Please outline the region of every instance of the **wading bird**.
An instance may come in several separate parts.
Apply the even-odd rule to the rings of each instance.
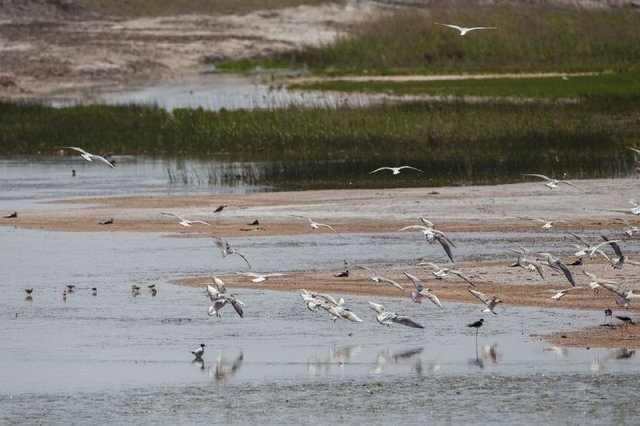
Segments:
[[[476,342],[476,347],[477,345],[477,340],[479,328],[483,326],[484,320],[482,317],[481,319],[472,323],[466,325],[468,326],[466,327],[475,328],[476,332],[475,334]]]
[[[200,344],[200,347],[193,351],[190,352],[194,355],[195,359],[200,359],[203,357],[204,353],[204,349],[206,345],[204,343]]]
[[[18,213],[16,212],[14,212],[8,215],[4,216],[4,218],[16,218],[18,217]]]
[[[94,160],[98,160],[106,164],[112,168],[115,168],[114,164],[105,158],[101,156],[89,153],[81,148],[77,147],[62,147],[62,149],[71,149],[76,151],[80,153],[81,157],[85,159],[87,161],[91,162]]]
[[[435,22],[434,21],[435,24],[451,28],[458,30],[460,34],[458,35],[463,36],[465,35],[471,31],[478,30],[483,30],[496,29],[500,27],[461,27],[456,25],[450,24],[446,24]]]
[[[391,170],[393,175],[398,175],[402,169],[410,169],[425,173],[424,172],[424,171],[411,166],[390,167],[381,167],[377,169],[370,172],[368,173],[371,174],[384,170]]]

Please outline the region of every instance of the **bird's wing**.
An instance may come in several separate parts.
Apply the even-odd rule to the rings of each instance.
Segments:
[[[407,326],[415,328],[424,328],[423,326],[409,318],[405,316],[400,315],[396,315],[391,318],[393,322]]]
[[[542,278],[544,281],[546,278],[546,276],[545,271],[543,265],[536,261],[531,259],[527,259],[527,262],[534,267],[539,274]]]
[[[522,176],[528,176],[537,177],[546,180],[551,180],[548,176],[540,174],[522,174]]]
[[[218,298],[219,294],[219,292],[217,289],[210,285],[207,285],[206,289],[211,301],[213,301]]]
[[[627,292],[623,291],[619,286],[609,283],[603,282],[602,281],[601,286],[612,292],[620,297],[626,298],[627,294]]]
[[[575,288],[576,284],[573,277],[571,272],[566,265],[559,260],[554,263],[562,270],[562,271],[565,276],[571,284],[572,284]]]
[[[477,30],[490,29],[496,29],[499,27],[470,27],[472,28],[468,28],[467,31]]]
[[[370,172],[369,174],[375,173],[382,170],[394,170],[390,167],[381,167],[377,169]]]
[[[337,232],[334,228],[327,224],[317,223],[315,223],[319,226],[327,227],[328,228],[334,232],[336,232],[337,234]]]
[[[430,262],[421,262],[417,265],[422,266],[429,266],[435,270],[437,270],[441,269],[439,266],[434,263]]]
[[[468,288],[467,290],[473,295],[481,301],[486,305],[488,305],[490,302],[491,304],[491,299],[483,293],[479,292],[480,291],[473,290]]]
[[[445,239],[436,237],[439,243],[440,243],[451,262],[454,262],[452,255],[451,249],[449,245]]]
[[[623,255],[619,245],[616,243],[619,241],[613,240],[609,240],[606,236],[602,235],[601,236],[605,241],[609,243],[617,256],[621,258],[623,257]]]
[[[461,32],[465,29],[459,26],[451,24],[446,24],[435,22],[433,23],[443,26],[449,27],[457,30]]]
[[[471,280],[461,272],[456,270],[449,270],[448,272],[458,276],[468,283],[473,286],[475,286]]]
[[[411,280],[415,287],[418,292],[421,292],[424,288],[422,283],[420,279],[412,275],[405,272],[403,273]]]
[[[424,172],[424,171],[420,169],[410,166],[402,166],[397,169],[412,169],[417,171],[425,173]]]
[[[234,252],[236,254],[242,258],[247,264],[250,270],[252,269],[252,267],[244,253],[241,252],[236,249]]]
[[[227,250],[231,248],[231,247],[228,241],[225,239],[221,237],[217,236],[212,236],[216,241],[216,245],[222,250]]]
[[[217,288],[217,290],[221,293],[227,292],[226,291],[226,286],[224,282],[219,278],[215,276],[211,278],[212,279]]]
[[[202,224],[207,226],[211,226],[210,224],[204,221],[194,220],[196,221],[189,221],[192,223],[197,223]]]
[[[113,164],[105,158],[101,156],[92,154],[90,154],[91,157],[95,159],[97,159],[104,163],[108,165],[112,168],[115,168],[114,164]]]
[[[381,314],[386,311],[385,310],[384,306],[381,304],[380,304],[373,302],[368,302],[368,306],[372,309],[379,314]]]
[[[420,219],[424,225],[425,225],[430,228],[434,228],[434,224],[430,221],[422,217],[420,217]]]
[[[422,295],[427,297],[430,301],[436,305],[441,308],[443,308],[443,306],[436,295],[427,290],[421,292]]]
[[[638,154],[640,154],[640,150],[636,149],[637,148],[627,147],[629,149],[633,151]]]
[[[377,274],[376,271],[371,268],[368,267],[363,265],[355,264],[356,267],[363,269],[373,274]]]
[[[185,220],[180,216],[172,213],[167,212],[163,212],[160,214],[165,215],[167,215],[172,216],[181,220],[181,221]]]
[[[434,233],[435,238],[439,239],[441,238],[445,240],[450,246],[456,247],[454,243],[441,231],[435,229],[431,231]]]
[[[242,308],[243,303],[236,299],[234,299],[230,302],[233,307],[237,313],[242,319],[243,317],[243,306]]]
[[[583,244],[588,247],[590,246],[590,244],[582,238],[576,234],[569,232],[569,234],[575,238]]]
[[[599,281],[597,277],[592,273],[589,272],[585,270],[581,271],[592,280],[595,281]]]
[[[251,277],[256,278],[264,277],[265,275],[260,274],[253,272],[236,272],[236,274],[243,275]]]
[[[387,278],[383,276],[379,276],[379,280],[382,282],[384,282],[388,283],[401,290],[404,290],[402,286],[395,281],[391,279]]]
[[[82,154],[88,155],[89,153],[81,148],[77,147],[72,147],[68,146],[70,147],[63,147],[63,149],[71,149],[81,153]]]
[[[430,229],[430,228],[420,225],[409,225],[399,230],[398,232],[410,229],[416,229],[425,230]]]
[[[561,180],[558,182],[566,184],[580,190],[580,191],[585,192],[584,190],[571,182],[563,180]]]

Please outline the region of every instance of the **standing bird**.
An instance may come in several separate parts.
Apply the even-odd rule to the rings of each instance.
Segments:
[[[481,30],[496,29],[500,27],[461,27],[456,25],[450,24],[446,24],[435,22],[434,21],[435,24],[455,29],[459,31],[461,37],[465,35],[471,31],[477,30]]]
[[[398,175],[402,169],[410,169],[418,171],[424,173],[424,171],[411,166],[390,167],[381,167],[377,169],[370,172],[369,174],[371,174],[384,170],[391,170],[393,175]]]
[[[607,322],[607,317],[610,318],[610,319],[612,323],[612,316],[613,312],[610,308],[606,308],[604,311],[605,317],[605,325]]]
[[[18,213],[16,212],[14,212],[8,215],[4,216],[4,218],[16,218],[18,217]]]
[[[96,287],[92,287],[92,296],[97,296],[97,289]]]
[[[568,181],[564,180],[560,180],[549,178],[548,176],[539,174],[522,174],[522,176],[528,176],[537,177],[545,180],[546,182],[543,184],[548,187],[550,190],[558,187],[558,183],[563,183],[573,187],[583,192],[586,192],[574,184]]]
[[[625,330],[631,335],[631,334],[628,329],[628,325],[631,324],[635,325],[635,323],[632,318],[631,318],[627,316],[622,316],[616,315],[616,318],[624,323]]]
[[[549,253],[538,253],[538,255],[542,256],[546,259],[549,266],[554,269],[558,271],[563,273],[569,282],[575,287],[576,285],[575,281],[570,271],[566,265],[558,258]]]
[[[131,288],[132,290],[132,294],[134,297],[139,295],[139,290],[140,292],[141,287],[135,284],[133,284]]]
[[[196,360],[201,360],[204,354],[204,349],[206,345],[203,343],[199,345],[201,346],[200,347],[193,351],[190,352],[194,355],[194,356]]]
[[[26,296],[25,299],[27,301],[32,301],[32,296],[33,288],[29,288],[25,289]]]
[[[216,236],[212,236],[212,238],[216,239],[216,244],[221,250],[223,259],[228,255],[235,254],[241,257],[247,264],[250,271],[252,268],[246,256],[243,253],[231,246],[229,242],[225,239],[221,237]]]
[[[390,284],[399,289],[403,291],[403,287],[395,281],[391,279],[385,277],[381,275],[375,270],[371,268],[361,265],[355,265],[358,267],[367,271],[371,274],[369,278],[375,282],[380,283],[385,283]]]
[[[432,293],[429,288],[425,288],[420,279],[412,275],[405,272],[404,274],[410,279],[415,286],[416,290],[412,292],[410,296],[414,303],[421,303],[421,298],[426,297],[427,298],[438,307],[443,308],[443,306],[436,295]]]
[[[484,320],[482,317],[481,319],[472,323],[468,324],[467,323],[467,327],[474,328],[476,329],[476,337],[475,335],[476,343],[476,347],[477,345],[477,340],[479,328],[483,326]]]
[[[91,162],[94,160],[98,160],[106,164],[112,168],[115,168],[114,164],[105,158],[101,156],[89,153],[81,148],[77,147],[64,147],[61,149],[72,149],[80,153],[81,156],[87,161]]]
[[[218,206],[213,212],[216,217],[218,222],[219,222],[220,215],[223,209],[227,207],[227,205],[226,204],[222,204]]]
[[[490,298],[483,293],[472,289],[467,288],[468,291],[474,296],[479,299],[482,303],[486,305],[486,308],[480,312],[487,313],[491,312],[496,315],[498,314],[493,309],[500,303],[503,301],[495,296]]]

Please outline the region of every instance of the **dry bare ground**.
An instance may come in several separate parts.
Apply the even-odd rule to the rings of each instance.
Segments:
[[[137,87],[186,78],[223,59],[231,59],[265,57],[275,52],[328,42],[345,33],[355,24],[366,21],[393,8],[404,7],[428,9],[430,1],[400,0],[355,0],[259,11],[241,15],[184,15],[130,19],[96,15],[81,7],[78,0],[2,0],[0,7],[0,100],[63,100],[90,101],[103,92],[123,91]],[[584,7],[629,7],[633,2],[621,0],[598,1],[586,0],[545,0],[538,3],[569,5]]]
[[[426,216],[444,231],[491,231],[538,230],[540,223],[517,218],[521,216],[544,217],[553,210],[555,219],[564,219],[570,222],[549,232],[586,229],[623,229],[619,217],[632,219],[627,199],[637,196],[637,179],[574,181],[587,190],[587,194],[569,186],[550,191],[538,181],[511,185],[375,190],[335,190],[247,194],[239,195],[126,197],[85,199],[62,202],[67,208],[23,211],[14,219],[0,219],[0,225],[72,231],[141,231],[168,232],[184,238],[211,236],[290,235],[312,231],[304,219],[290,216],[300,215],[330,224],[341,233],[374,232],[394,232],[407,225],[418,223],[418,217]],[[603,289],[597,295],[589,289],[574,290],[559,301],[551,299],[551,290],[566,288],[564,278],[550,270],[546,281],[520,268],[510,268],[507,261],[487,261],[479,263],[456,263],[455,267],[466,272],[482,292],[501,297],[506,315],[510,306],[530,306],[601,310],[608,307],[620,314],[636,316],[640,306],[633,302],[628,312],[616,307],[614,295]],[[352,270],[352,275],[345,279],[332,276],[337,271],[317,272],[299,272],[259,284],[252,283],[245,277],[235,276],[226,278],[231,287],[248,286],[294,292],[301,288],[338,294],[366,294],[408,297],[412,285],[398,268],[382,271],[406,286],[404,291],[371,282],[363,271]],[[640,347],[640,335],[632,325],[628,332],[617,327],[600,327],[596,324],[587,330],[560,330],[550,338],[557,344],[581,346]],[[453,280],[436,281],[431,277],[429,285],[441,299],[478,303],[467,291],[465,282]],[[635,266],[630,265],[621,270],[613,270],[607,263],[589,262],[588,271],[630,285]],[[190,218],[209,221],[214,226],[183,228],[172,218],[161,214],[165,210]],[[210,277],[185,277],[179,284],[203,286]],[[428,270],[418,266],[406,272],[425,278],[430,276]],[[586,286],[586,277],[579,272],[584,268],[579,266],[574,271],[579,285]],[[217,222],[212,210],[220,204],[228,204]],[[100,225],[99,221],[114,218],[113,225]],[[248,225],[258,218],[259,226]]]

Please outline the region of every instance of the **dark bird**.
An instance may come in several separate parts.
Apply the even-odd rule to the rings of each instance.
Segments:
[[[226,206],[227,208],[227,205],[225,204],[221,205],[220,205],[214,210],[214,214],[215,212],[216,214],[221,212]]]
[[[472,323],[468,324],[467,323],[467,327],[474,328],[476,329],[476,348],[477,346],[477,340],[479,328],[483,325],[484,321],[484,320],[482,317],[481,319]]]
[[[609,317],[611,320],[612,322],[612,315],[613,313],[611,309],[610,308],[606,308],[604,311],[605,317],[605,325],[607,321],[607,317]]]
[[[622,316],[616,315],[616,318],[624,323],[625,330],[630,334],[628,327],[629,324],[635,324],[635,323],[632,318],[631,318],[627,316]]]
[[[195,351],[191,351],[192,354],[194,355],[195,359],[201,359],[204,354],[204,349],[206,345],[203,343],[201,343],[199,349],[198,347]]]
[[[31,295],[33,291],[33,288],[27,288],[29,289],[25,289],[26,294]]]
[[[74,291],[75,287],[75,285],[71,284],[67,285],[66,286],[68,290],[66,290],[66,292],[70,293]]]
[[[92,296],[96,296],[97,294],[97,289],[98,288],[94,287],[90,290],[92,290]]]
[[[259,222],[257,218],[256,220],[255,220],[247,225],[251,226],[259,226]]]
[[[113,224],[114,222],[113,218],[110,218],[110,219],[99,222],[100,225],[106,225]]]
[[[3,217],[5,218],[17,218],[18,216],[17,212],[14,212],[6,216]]]

